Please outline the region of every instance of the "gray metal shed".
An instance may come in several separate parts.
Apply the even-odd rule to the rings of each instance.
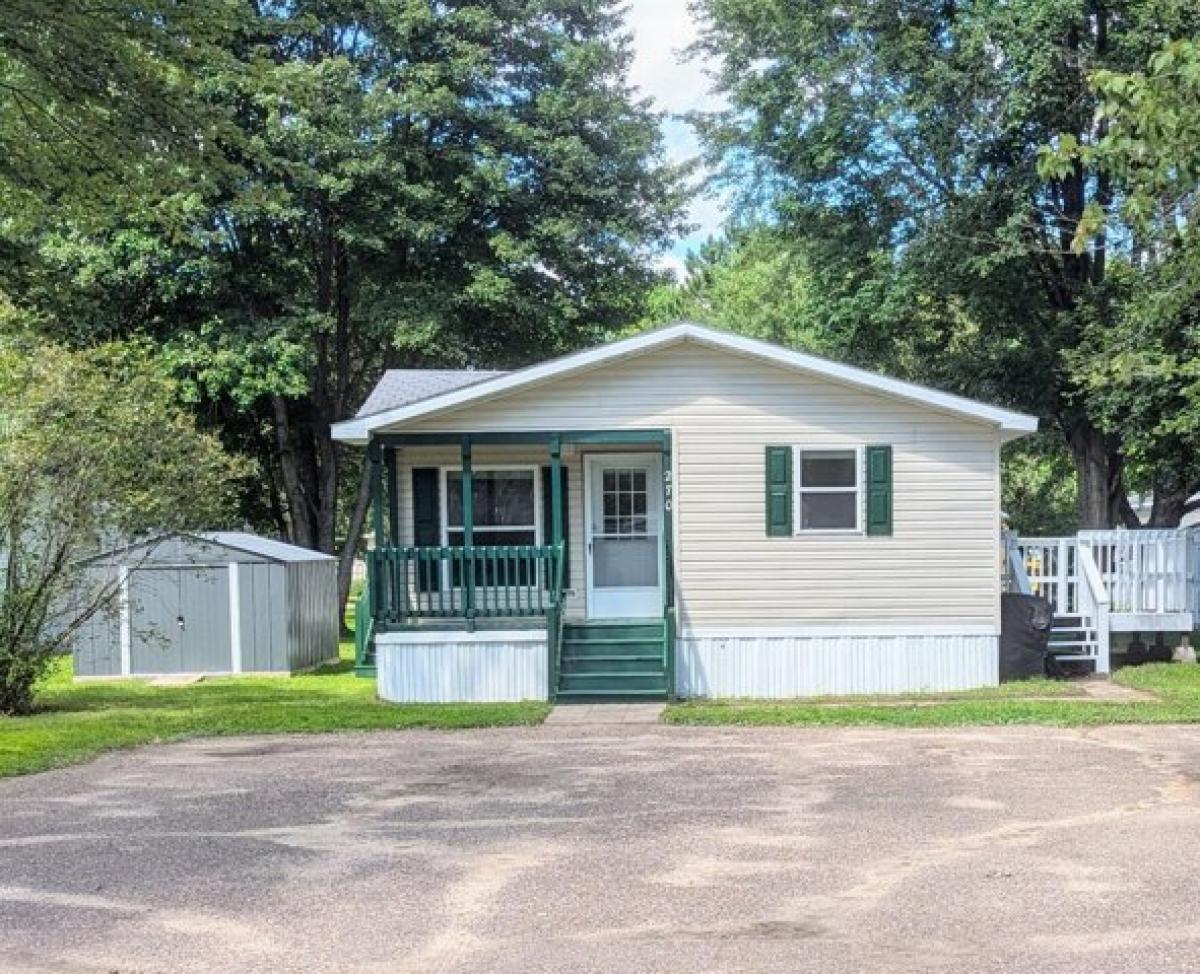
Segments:
[[[98,614],[77,634],[73,647],[76,677],[131,676],[183,673],[212,674],[294,672],[338,657],[337,562],[332,556],[239,532],[211,532],[199,534],[172,534],[107,552],[90,561],[88,571],[95,583],[106,577],[117,581],[121,595],[115,612]]]

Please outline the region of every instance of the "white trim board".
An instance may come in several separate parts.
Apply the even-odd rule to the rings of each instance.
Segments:
[[[786,368],[997,427],[1005,440],[1036,431],[1039,422],[1033,417],[767,343],[690,322],[679,323],[562,357],[380,413],[332,424],[332,435],[335,440],[362,445],[367,443],[371,434],[413,420],[581,372],[612,362],[683,342],[691,342]]]
[[[240,579],[239,566],[237,562],[230,562],[228,566],[228,580],[230,608],[231,668],[233,673],[241,673],[243,669],[243,661],[241,635],[240,594]]]
[[[731,628],[681,625],[677,634],[677,639],[729,639],[893,636],[898,637],[942,636],[999,636],[999,630],[991,624],[937,625],[914,625],[907,623],[894,625],[881,624],[807,625],[765,627],[743,627]]]
[[[375,640],[377,645],[428,645],[482,643],[509,643],[546,641],[547,635],[545,628],[535,629],[491,629],[481,628],[474,631],[456,630],[433,630],[417,629],[376,633]],[[486,626],[486,621],[481,621],[480,625]]]

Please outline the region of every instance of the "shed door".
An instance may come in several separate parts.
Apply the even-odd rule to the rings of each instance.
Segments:
[[[137,569],[130,574],[130,672],[136,674],[195,672],[230,672],[232,668],[228,571],[225,567],[172,568]]]

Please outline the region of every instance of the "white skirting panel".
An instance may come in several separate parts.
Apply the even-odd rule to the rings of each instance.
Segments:
[[[539,629],[465,632],[405,632],[381,633],[376,638],[377,691],[380,698],[395,702],[426,702],[433,703],[544,700],[548,698],[548,675],[546,631]]]
[[[920,691],[950,691],[998,684],[998,637],[993,634],[908,634],[714,635],[695,633],[677,639],[676,686],[680,697],[738,697],[783,698],[826,695],[902,693]]]

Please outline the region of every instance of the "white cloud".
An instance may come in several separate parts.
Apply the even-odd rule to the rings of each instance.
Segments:
[[[656,256],[651,263],[655,270],[669,274],[677,281],[683,281],[689,276],[684,258],[674,253],[665,253]]]
[[[698,27],[688,9],[688,0],[630,0],[625,20],[633,36],[634,59],[630,69],[629,81],[643,94],[652,98],[657,108],[673,115],[720,108],[724,101],[712,92],[712,83],[700,58],[684,60],[684,52],[698,37]],[[727,213],[726,198],[700,198],[692,202],[687,220],[698,228],[677,242],[671,252],[676,258],[680,258],[710,236],[718,232]],[[668,156],[672,161],[680,162],[696,158],[701,150],[691,127],[679,119],[668,118],[664,122],[664,140]]]

